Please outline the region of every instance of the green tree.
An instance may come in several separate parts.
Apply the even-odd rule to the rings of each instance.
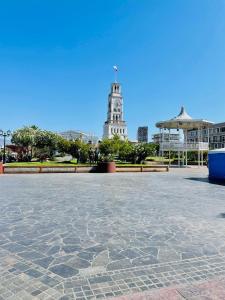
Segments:
[[[65,154],[69,154],[70,150],[70,146],[71,142],[60,136],[59,136],[57,140],[57,149],[60,153]]]
[[[144,143],[142,144],[138,144],[134,146],[131,156],[132,158],[132,162],[135,163],[140,163],[144,161],[148,156],[152,156],[156,154],[157,148],[156,144],[148,143]]]
[[[68,155],[69,153],[73,158],[77,158],[79,161],[80,157],[80,154],[82,146],[82,144],[83,144],[81,140],[77,140],[73,141],[69,141]]]
[[[33,146],[34,148],[35,142],[35,137],[37,133],[39,130],[37,126],[33,125],[34,126],[26,126],[13,132],[11,141],[17,146],[21,147],[21,151],[20,152],[22,157],[20,159],[24,160],[28,160],[32,158]]]
[[[88,161],[89,155],[90,145],[83,143],[82,144],[80,150],[80,154],[79,161],[82,163],[86,163]]]
[[[102,140],[99,146],[100,155],[100,159],[104,161],[109,161],[113,160],[114,156],[114,152],[115,148],[113,146],[113,141],[110,139],[106,138]]]
[[[133,161],[132,160],[132,154],[134,149],[134,145],[130,142],[129,141],[125,141],[121,143],[119,150],[119,154],[118,156],[119,160],[129,162]]]
[[[112,153],[110,154],[115,155],[117,155],[118,157],[120,149],[124,142],[125,141],[122,141],[119,135],[115,134],[111,140],[110,140],[112,147]]]
[[[50,131],[44,130],[37,130],[35,135],[34,138],[35,154],[41,161],[47,158],[48,158],[52,159],[57,148],[59,136],[56,134]]]

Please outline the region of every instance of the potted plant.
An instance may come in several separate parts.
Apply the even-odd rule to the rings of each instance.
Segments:
[[[4,172],[4,167],[2,162],[0,162],[0,174],[3,174]]]
[[[114,154],[113,141],[109,139],[104,139],[100,144],[99,146],[100,156],[97,169],[98,169],[98,172],[105,173],[112,173],[116,172],[116,167],[114,159]]]
[[[115,173],[116,171],[116,165],[112,155],[101,155],[98,164],[98,172],[105,173]]]

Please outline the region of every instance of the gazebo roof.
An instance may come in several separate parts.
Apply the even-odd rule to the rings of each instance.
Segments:
[[[214,123],[203,119],[194,119],[186,112],[184,107],[182,105],[180,113],[176,117],[169,120],[157,122],[156,125],[156,127],[160,128],[169,129],[183,129],[188,130],[202,128],[207,128],[212,127],[213,124]]]
[[[192,117],[188,114],[183,106],[182,105],[180,113],[174,118],[171,120],[192,120]]]

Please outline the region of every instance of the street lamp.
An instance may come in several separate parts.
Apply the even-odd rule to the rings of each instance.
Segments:
[[[9,137],[11,135],[11,131],[9,130],[6,132],[5,132],[2,130],[0,130],[0,136],[3,136],[4,143],[3,144],[3,164],[5,164],[6,158],[6,137]]]

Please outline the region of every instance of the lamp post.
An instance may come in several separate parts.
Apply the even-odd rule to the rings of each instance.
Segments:
[[[3,142],[4,140],[3,147],[3,164],[5,164],[6,158],[6,137],[9,137],[11,135],[11,131],[9,130],[5,132],[2,130],[0,130],[0,136],[3,136]]]

